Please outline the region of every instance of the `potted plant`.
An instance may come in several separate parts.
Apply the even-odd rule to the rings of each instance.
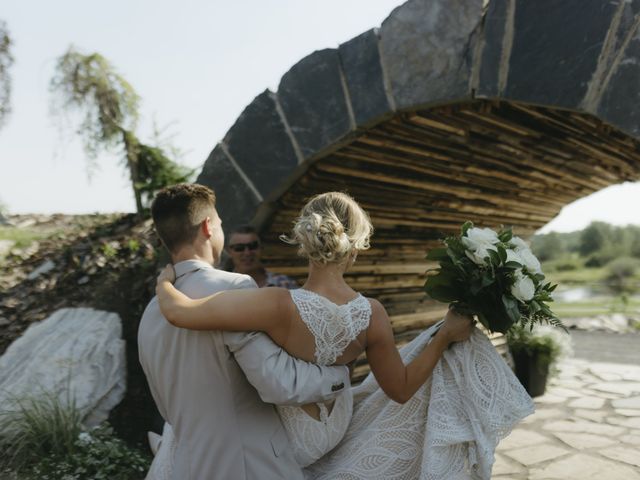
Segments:
[[[569,335],[557,329],[546,326],[525,327],[518,325],[512,328],[507,334],[507,342],[515,364],[515,374],[531,397],[543,395],[550,372],[553,373],[553,366],[561,357],[568,356],[572,350]]]

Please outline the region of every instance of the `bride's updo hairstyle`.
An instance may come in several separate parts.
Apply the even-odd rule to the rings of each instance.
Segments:
[[[328,192],[312,197],[302,209],[294,225],[291,237],[281,236],[282,240],[291,244],[298,245],[300,255],[315,263],[325,264],[330,263],[340,263],[347,259],[350,253],[370,248],[369,241],[373,228],[368,215],[358,204],[355,200],[345,193],[337,192]]]

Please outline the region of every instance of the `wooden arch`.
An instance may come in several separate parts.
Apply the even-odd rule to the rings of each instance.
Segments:
[[[334,49],[318,50],[298,62],[282,77],[277,92],[265,91],[251,102],[210,155],[197,181],[216,189],[219,211],[226,225],[252,222],[264,232],[268,267],[303,279],[306,268],[291,248],[278,241],[279,234],[287,232],[300,207],[311,194],[331,190],[349,191],[370,214],[376,230],[370,250],[361,254],[348,279],[353,287],[381,300],[388,309],[400,344],[443,314],[443,306],[424,298],[425,253],[443,236],[457,230],[464,220],[487,226],[511,225],[525,237],[551,220],[568,203],[610,185],[640,179],[640,0],[489,0],[411,0],[395,9],[378,29],[371,29]]]

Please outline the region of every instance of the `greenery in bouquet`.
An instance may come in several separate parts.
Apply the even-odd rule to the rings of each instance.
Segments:
[[[451,304],[460,311],[476,315],[478,319],[489,331],[505,333],[516,324],[532,328],[534,324],[548,324],[565,328],[547,304],[553,301],[551,294],[557,285],[546,282],[540,263],[523,240],[513,234],[510,228],[504,228],[497,232],[488,228],[477,228],[469,221],[462,226],[460,235],[447,237],[444,241],[444,247],[431,250],[426,258],[438,262],[440,267],[429,271],[425,287],[426,293],[435,300]]]

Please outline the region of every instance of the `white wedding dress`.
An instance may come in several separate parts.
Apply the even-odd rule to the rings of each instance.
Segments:
[[[324,297],[311,291],[300,288],[290,291],[291,296],[303,321],[315,338],[315,363],[322,365],[332,365],[356,337],[369,326],[371,314],[371,304],[362,294],[344,305],[337,305]],[[290,441],[294,456],[299,465],[305,467],[315,462],[336,446],[343,437],[351,420],[353,408],[353,399],[351,389],[347,388],[337,396],[330,412],[324,403],[317,403],[320,413],[320,420],[314,419],[298,406],[278,406],[277,408]]]
[[[389,399],[371,374],[359,386],[340,392],[330,412],[324,404],[318,404],[322,419],[316,420],[298,407],[277,407],[290,440],[295,458],[305,469],[305,478],[317,480],[339,479],[352,480],[427,480],[490,479],[496,445],[520,420],[533,412],[533,402],[510,369],[485,335],[476,328],[469,341],[455,344],[443,354],[431,377],[407,403],[399,404]],[[369,323],[371,312],[369,301],[360,295],[345,305],[335,305],[326,298],[304,289],[291,290],[292,298],[303,320],[315,337],[317,364],[330,365]],[[171,466],[175,442],[171,429],[167,425],[163,432],[162,442],[147,476],[147,480],[162,480],[171,478]],[[440,322],[426,330],[399,351],[407,364],[424,348],[440,326]]]

